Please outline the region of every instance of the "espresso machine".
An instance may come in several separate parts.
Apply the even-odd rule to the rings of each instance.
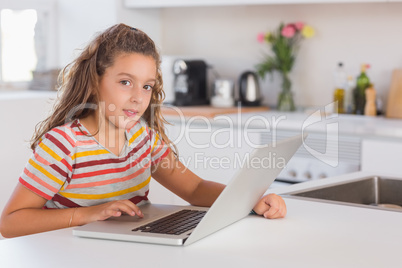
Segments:
[[[173,66],[174,80],[174,86],[175,98],[174,105],[179,106],[205,105],[209,104],[209,99],[207,87],[207,66],[205,62],[201,60],[187,60],[179,59],[174,62]]]

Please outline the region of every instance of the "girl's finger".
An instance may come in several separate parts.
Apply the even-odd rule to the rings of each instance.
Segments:
[[[265,212],[264,212],[263,216],[266,218],[270,219],[274,218],[274,215],[279,212],[279,209],[276,207],[272,207],[272,206]]]
[[[115,204],[117,207],[117,209],[128,214],[129,215],[133,216],[138,215],[139,217],[143,217],[143,215],[140,209],[135,204],[128,200],[123,200],[115,203]]]

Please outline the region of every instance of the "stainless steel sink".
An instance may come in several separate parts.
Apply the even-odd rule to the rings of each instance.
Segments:
[[[287,193],[286,195],[298,198],[315,200],[340,204],[350,205],[371,208],[402,212],[402,179],[378,177],[368,177],[351,181],[314,188],[306,189],[306,190]]]

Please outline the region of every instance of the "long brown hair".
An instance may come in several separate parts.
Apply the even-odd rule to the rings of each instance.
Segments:
[[[94,107],[97,107],[99,101],[98,88],[98,83],[107,68],[113,65],[115,58],[124,53],[138,53],[146,56],[150,56],[155,60],[157,69],[156,83],[152,90],[152,96],[148,107],[143,116],[148,125],[152,127],[161,137],[166,144],[172,146],[170,141],[165,133],[164,126],[165,120],[162,115],[160,107],[165,96],[160,66],[161,60],[155,44],[150,37],[140,30],[123,24],[117,24],[107,29],[103,32],[99,34],[86,46],[78,57],[61,71],[59,77],[59,96],[53,108],[53,113],[46,119],[37,125],[31,143],[31,149],[34,150],[43,135],[53,128],[78,119],[84,118],[95,112]],[[176,152],[176,148],[173,144],[174,148]]]

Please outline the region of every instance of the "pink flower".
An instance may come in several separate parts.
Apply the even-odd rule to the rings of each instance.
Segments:
[[[261,34],[260,32],[257,36],[257,40],[259,43],[263,43],[265,38],[265,34],[261,32]]]
[[[294,23],[294,25],[298,31],[302,30],[304,26],[304,23],[302,22],[298,22]]]
[[[283,29],[282,28],[281,35],[287,38],[290,38],[294,36],[296,32],[296,30],[294,26],[290,24],[286,25]]]

